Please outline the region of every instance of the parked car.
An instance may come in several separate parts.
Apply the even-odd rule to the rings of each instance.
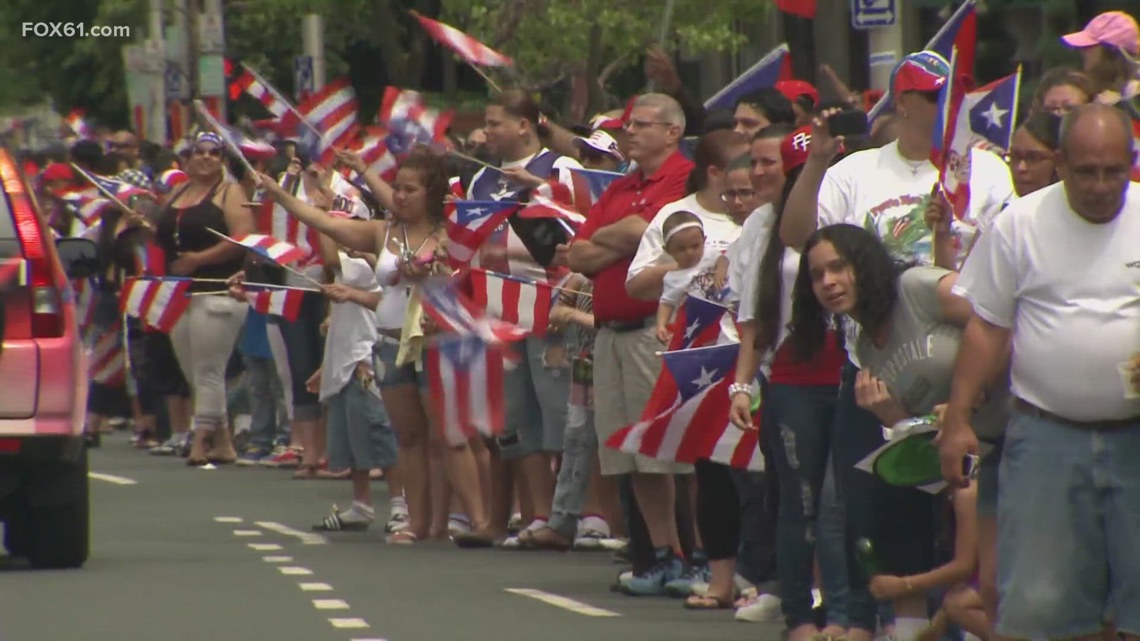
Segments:
[[[71,568],[83,566],[89,554],[88,458],[83,436],[87,390],[86,357],[79,333],[71,279],[92,276],[98,267],[95,243],[82,239],[55,240],[11,154],[0,148],[0,269],[9,276],[0,291],[2,346],[0,353],[0,520],[4,525],[3,545],[12,556],[26,557],[34,567]]]

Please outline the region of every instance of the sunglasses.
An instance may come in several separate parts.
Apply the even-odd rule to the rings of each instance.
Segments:
[[[192,154],[216,157],[221,157],[223,152],[221,148],[217,147],[197,147],[192,150]]]

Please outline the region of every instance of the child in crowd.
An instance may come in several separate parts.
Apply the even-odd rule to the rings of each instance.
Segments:
[[[306,383],[311,390],[318,391],[321,402],[327,405],[327,433],[328,463],[330,471],[351,470],[353,501],[350,509],[343,511],[335,509],[312,528],[317,531],[366,530],[375,518],[370,489],[370,470],[381,469],[394,489],[401,486],[392,479],[397,455],[396,437],[381,403],[371,359],[372,348],[379,338],[373,311],[379,304],[383,292],[367,259],[352,257],[335,247],[329,239],[321,238],[325,266],[336,273],[335,283],[323,287],[324,294],[332,301],[322,367]],[[406,514],[406,505],[394,496],[392,503],[392,520],[397,522],[399,512]]]
[[[683,301],[694,277],[699,273],[701,264],[704,258],[705,233],[700,218],[691,212],[679,211],[669,216],[663,223],[662,228],[665,251],[672,257],[677,267],[664,276],[663,291],[658,308],[656,319],[657,337],[663,342],[668,343],[671,334],[669,325],[677,308]]]

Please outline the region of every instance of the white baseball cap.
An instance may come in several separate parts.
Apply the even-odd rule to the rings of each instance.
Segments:
[[[588,138],[582,137],[575,138],[575,144],[584,147],[589,147],[604,154],[612,155],[620,161],[624,161],[624,157],[619,150],[617,142],[612,135],[601,129],[596,129]]]

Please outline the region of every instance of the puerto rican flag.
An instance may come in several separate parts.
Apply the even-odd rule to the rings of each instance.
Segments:
[[[91,382],[113,387],[121,385],[126,381],[127,366],[122,323],[117,321],[113,326],[100,336],[90,350],[88,361],[88,372]]]
[[[554,179],[545,182],[531,192],[529,200],[518,212],[519,218],[548,218],[558,220],[572,237],[584,223],[586,218],[580,211],[569,204],[576,201],[569,188],[564,184]]]
[[[939,179],[942,190],[958,219],[963,219],[968,213],[970,194],[969,185],[972,151],[975,146],[998,148],[1003,154],[1010,146],[1017,116],[1017,107],[1022,70],[973,91],[967,91],[960,79],[959,60],[956,47],[950,60],[952,72],[946,87],[943,91],[933,135],[931,161],[939,170]]]
[[[606,446],[628,453],[640,454],[668,462],[692,463],[703,458],[739,469],[763,472],[764,464],[759,449],[759,432],[738,430],[729,421],[730,399],[728,392],[733,376],[739,344],[722,345],[667,354],[663,356],[665,366],[680,384],[682,403],[656,416],[620,430],[607,440]]]
[[[126,279],[120,294],[120,308],[123,313],[139,318],[148,326],[165,333],[171,331],[186,310],[190,303],[189,290],[192,280],[183,278],[164,278],[139,277]]]
[[[249,287],[246,292],[246,297],[253,309],[259,313],[282,317],[287,321],[292,322],[298,318],[305,291],[293,289],[261,289]]]
[[[460,445],[477,436],[494,436],[501,433],[504,422],[504,352],[501,346],[487,344],[476,336],[456,335],[437,340],[426,349],[425,366],[434,406],[439,408],[440,427],[447,442],[452,446]]]
[[[723,306],[704,299],[689,295],[678,310],[672,326],[672,336],[666,354],[714,345],[720,336],[720,323],[728,309]],[[680,386],[668,369],[662,368],[650,397],[642,413],[642,420],[648,420],[677,405],[681,393]]]
[[[366,166],[366,173],[376,174],[385,181],[390,182],[394,180],[398,167],[398,161],[395,155],[387,147],[388,132],[384,127],[371,126],[364,129],[360,138],[350,145],[349,149],[360,155]],[[365,184],[356,186],[366,188]]]
[[[64,122],[75,134],[80,140],[88,140],[93,139],[93,131],[85,119],[86,109],[77,107],[72,109],[64,120]]]
[[[63,202],[65,206],[72,210],[84,225],[89,228],[99,222],[105,208],[113,206],[112,202],[106,198],[94,187],[87,187],[83,188],[74,188],[63,191],[57,193],[57,197]]]
[[[316,159],[323,164],[331,166],[336,161],[335,149],[347,147],[355,138],[359,128],[357,122],[358,100],[348,79],[343,77],[331,82],[305,100],[294,112],[290,111],[282,118],[284,128],[298,130],[301,137],[300,146],[307,150],[309,157]]]
[[[519,209],[519,203],[514,201],[488,201],[458,200],[451,203],[455,206],[449,209],[445,225],[448,237],[447,249],[453,267],[459,267],[469,264],[479,248],[495,228]]]
[[[581,168],[571,168],[570,171],[575,180],[576,187],[579,182],[585,185],[589,198],[586,211],[617,179],[622,178],[624,173]]]
[[[460,334],[477,336],[485,342],[495,344],[520,340],[526,336],[528,332],[512,324],[488,315],[484,308],[459,291],[457,281],[451,278],[438,277],[429,279],[422,284],[421,291],[423,310],[442,330]]]
[[[244,92],[260,102],[275,118],[280,119],[291,111],[291,103],[279,92],[253,69],[247,65],[243,64],[243,71],[231,86],[231,94]]]
[[[263,234],[249,234],[239,238],[234,238],[235,242],[265,258],[283,266],[293,263],[305,258],[306,252],[294,245]]]
[[[444,140],[447,129],[450,127],[454,114],[452,110],[442,111],[426,106],[421,94],[415,91],[389,86],[385,90],[377,120],[386,127],[388,132],[385,141],[386,148],[398,157],[406,155],[417,145],[433,145]]]
[[[141,245],[135,247],[135,253],[138,273],[149,276],[166,276],[166,262],[165,253],[163,249],[155,243],[150,240]]]
[[[726,109],[733,109],[740,98],[759,89],[774,87],[778,81],[793,79],[789,47],[785,44],[781,44],[727,85],[704,102],[705,110]]]
[[[432,38],[453,51],[466,62],[473,65],[499,67],[508,67],[513,65],[513,61],[508,57],[494,50],[467,34],[447,24],[427,18],[413,11],[412,13]]]
[[[86,336],[89,328],[93,326],[95,314],[95,286],[89,278],[72,281],[76,304],[76,315],[78,328],[81,336]]]
[[[556,288],[551,284],[489,271],[473,267],[468,274],[472,303],[485,309],[488,314],[537,336],[545,335],[550,322],[550,313],[555,301]]]

